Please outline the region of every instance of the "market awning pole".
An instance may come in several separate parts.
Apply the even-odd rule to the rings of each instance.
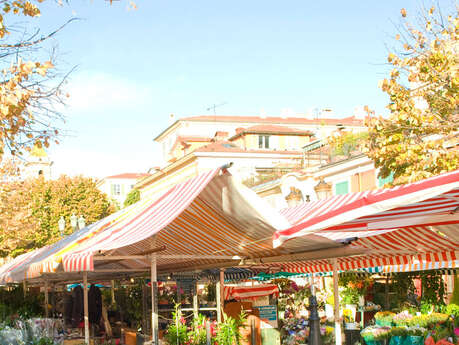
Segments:
[[[219,282],[220,282],[219,286],[220,290],[219,292],[220,308],[219,307],[220,320],[224,319],[223,318],[224,308],[224,277],[225,269],[223,268],[220,269]]]
[[[194,318],[197,318],[199,313],[198,296],[198,281],[196,281],[194,285],[193,303],[193,310]]]
[[[111,280],[111,302],[113,306],[115,303],[115,291],[114,293],[115,285],[115,281],[113,280]]]
[[[88,306],[88,287],[87,272],[83,272],[83,278],[84,306],[84,322],[85,340],[85,344],[89,344],[89,320],[88,313],[89,315]]]
[[[333,282],[334,304],[334,309],[335,331],[335,344],[337,345],[342,345],[341,330],[340,316],[339,309],[340,311],[339,300],[338,277],[338,267],[337,258],[333,259]]]
[[[49,281],[45,280],[44,292],[45,296],[45,318],[48,318],[49,314],[48,305],[49,307],[49,303],[48,286],[48,282]]]
[[[152,314],[151,316],[152,320],[152,338],[154,345],[158,345],[158,324],[157,301],[157,266],[156,257],[152,255],[151,260],[151,292]]]

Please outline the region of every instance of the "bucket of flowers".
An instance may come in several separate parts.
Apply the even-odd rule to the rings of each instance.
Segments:
[[[379,311],[381,312],[377,312],[374,317],[375,319],[376,325],[381,326],[391,326],[395,315],[393,312],[387,311]]]
[[[409,325],[410,321],[414,317],[406,310],[403,311],[393,316],[393,324],[394,322],[396,326],[405,326]]]
[[[391,335],[389,343],[389,345],[403,345],[406,337],[408,333],[407,328],[408,327],[393,327],[391,330]]]
[[[423,345],[424,343],[424,339],[428,332],[426,328],[422,327],[410,326],[412,327],[407,327],[407,335],[403,344],[404,345]]]
[[[361,335],[367,345],[381,345],[386,342],[388,338],[389,339],[391,335],[391,327],[385,326],[370,326],[368,327],[367,327],[361,331]]]

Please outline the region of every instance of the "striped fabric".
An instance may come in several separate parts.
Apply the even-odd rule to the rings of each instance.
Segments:
[[[428,225],[432,222],[446,225],[459,224],[459,215],[453,214],[459,206],[459,171],[444,174],[418,182],[392,188],[340,195],[315,202],[307,203],[280,212],[295,226],[288,229],[277,231],[273,237],[274,248],[288,240],[325,229],[332,231],[345,229],[350,233],[358,231],[393,229],[405,225],[415,225],[419,224]],[[457,236],[457,227],[452,231]]]
[[[235,300],[250,299],[254,299],[265,296],[273,295],[278,296],[279,290],[276,285],[271,285],[267,284],[267,285],[243,286],[224,286],[224,299],[226,300],[237,299]]]
[[[219,262],[226,262],[235,256],[246,257],[263,257],[293,253],[296,249],[288,246],[277,249],[272,248],[272,235],[277,229],[288,228],[290,225],[285,218],[272,210],[252,191],[241,185],[228,173],[220,169],[215,169],[202,174],[181,184],[177,185],[153,199],[143,199],[139,202],[108,217],[57,243],[12,273],[15,280],[39,278],[44,273],[59,273],[59,279],[78,279],[80,271],[110,272],[114,275],[119,274],[117,270],[134,270],[145,271],[150,269],[150,263],[146,253],[153,248],[165,246],[157,258],[158,272],[178,272],[199,266],[204,268],[218,267]],[[333,240],[315,237],[301,242],[298,248],[302,250],[333,247],[338,245]],[[103,256],[128,256],[130,255],[142,256],[142,259],[100,260]],[[174,255],[188,255],[192,258],[167,258]],[[217,255],[223,258],[213,258]],[[99,260],[93,260],[96,255]],[[236,267],[240,261],[235,261]]]

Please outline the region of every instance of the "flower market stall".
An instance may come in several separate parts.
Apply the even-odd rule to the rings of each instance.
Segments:
[[[272,240],[275,247],[302,236],[313,234],[342,242],[346,246],[368,249],[367,253],[344,258],[332,253],[323,260],[312,260],[308,262],[294,262],[281,266],[284,271],[310,273],[324,271],[328,272],[333,271],[334,280],[334,310],[336,343],[341,344],[341,335],[339,319],[338,283],[337,276],[339,271],[359,268],[381,266],[415,266],[417,262],[426,262],[445,263],[456,262],[456,252],[459,248],[459,215],[455,213],[459,208],[459,170],[415,183],[389,189],[341,195],[311,203],[306,203],[286,210],[282,212],[294,226],[289,229],[277,231]],[[351,321],[351,312],[347,312],[345,316]]]
[[[48,247],[43,248],[21,258],[1,269],[0,283],[19,283],[27,280],[27,286],[42,285],[46,297],[51,287],[68,283],[83,282],[83,298],[85,342],[89,342],[90,325],[88,314],[88,284],[94,282],[129,279],[149,275],[151,279],[151,303],[154,307],[151,312],[152,333],[155,342],[158,336],[157,284],[158,275],[177,272],[200,271],[215,268],[221,269],[238,266],[240,262],[276,256],[276,260],[286,261],[290,255],[323,248],[337,248],[341,245],[333,240],[314,236],[292,242],[283,248],[273,249],[271,245],[271,237],[276,230],[289,227],[290,223],[282,216],[272,210],[252,192],[235,181],[225,168],[210,170],[151,198],[143,200],[81,230]],[[221,298],[216,298],[216,308],[220,311]],[[223,283],[217,290],[222,295]]]

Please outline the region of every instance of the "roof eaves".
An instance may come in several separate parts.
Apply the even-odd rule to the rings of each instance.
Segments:
[[[180,122],[183,120],[179,119],[165,129],[158,135],[152,140],[155,141],[157,142],[164,134],[165,134],[174,127]]]

